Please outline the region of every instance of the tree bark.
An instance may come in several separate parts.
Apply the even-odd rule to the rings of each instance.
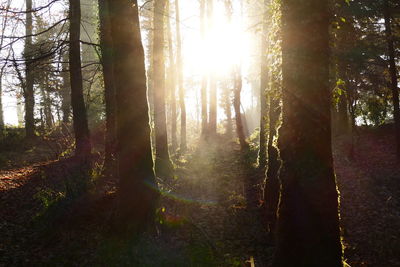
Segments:
[[[74,0],[70,0],[70,40],[69,61],[71,92],[71,101],[73,116],[73,121],[76,146],[75,155],[79,157],[87,157],[91,152],[91,146],[90,135],[88,127],[87,114],[83,94],[83,88],[82,75],[80,51],[80,24],[81,18],[80,5],[80,1]]]
[[[71,109],[71,88],[69,72],[67,67],[67,63],[63,63],[62,66],[62,74],[61,74],[63,82],[62,88],[60,90],[60,94],[62,102],[61,104],[61,108],[63,115],[63,123],[66,124],[70,123]],[[64,62],[68,61],[68,57],[69,59],[68,53],[64,52],[63,56],[63,60]]]
[[[242,150],[247,150],[248,148],[248,144],[245,139],[244,129],[243,124],[242,118],[240,110],[241,102],[242,78],[241,73],[239,69],[239,66],[237,66],[233,73],[234,75],[234,95],[233,104],[235,113],[236,129],[237,135],[239,139],[240,145]]]
[[[25,123],[26,137],[31,138],[35,137],[35,132],[34,109],[35,102],[34,95],[34,78],[32,56],[32,34],[33,30],[32,11],[32,0],[26,0],[26,16],[25,33],[27,37],[25,39],[24,55],[25,61],[26,66],[25,73],[26,78],[24,91],[25,105]]]
[[[204,72],[202,76],[201,89],[201,126],[201,134],[203,137],[207,134],[208,128],[208,115],[207,94],[207,76]],[[205,40],[206,24],[205,25],[206,15],[206,0],[201,0],[200,3],[200,23],[201,37],[204,43]]]
[[[105,150],[105,170],[108,175],[116,176],[116,170],[114,169],[116,138],[116,120],[115,116],[116,110],[114,69],[113,62],[113,49],[111,31],[110,15],[107,0],[98,0],[100,25],[100,38],[101,58],[101,62],[103,70],[104,84],[104,92],[106,116]]]
[[[264,194],[264,199],[267,223],[267,228],[270,233],[274,236],[277,216],[277,211],[279,199],[280,187],[279,175],[279,171],[281,164],[279,157],[279,149],[275,146],[274,141],[277,136],[277,126],[279,119],[280,114],[280,110],[279,97],[271,95],[269,98],[269,110],[268,115],[269,125],[268,142],[267,147],[268,161],[266,175]]]
[[[266,135],[267,113],[267,104],[266,93],[268,85],[269,76],[268,57],[268,26],[267,22],[269,13],[268,11],[270,2],[270,0],[264,0],[264,10],[263,23],[261,51],[261,71],[260,78],[261,76],[260,87],[260,124],[259,131],[260,129],[259,143],[258,166],[261,171],[265,171],[266,165],[267,164],[266,157]]]
[[[171,15],[170,0],[167,0],[167,6],[168,10],[167,14],[169,14],[167,28],[168,41],[169,59],[169,76],[168,83],[170,91],[169,90],[170,96],[170,108],[171,113],[170,118],[171,132],[170,137],[171,135],[171,149],[174,153],[177,148],[177,134],[176,136],[177,128],[177,117],[176,94],[176,66],[175,62],[172,37],[171,26]]]
[[[3,71],[3,67],[0,72],[0,131],[1,131],[4,129],[4,118],[3,109],[2,92],[3,92],[2,87],[2,81]],[[0,137],[2,134],[2,132],[1,132],[0,133]]]
[[[153,223],[158,197],[158,191],[153,170],[153,163],[151,145],[148,106],[146,91],[146,80],[144,52],[141,39],[137,0],[130,1],[122,0],[107,0],[110,9],[112,38],[113,42],[114,72],[116,95],[116,108],[117,136],[118,142],[116,150],[117,154],[119,182],[118,195],[118,203],[114,219],[114,225],[119,227],[114,229],[124,233],[139,233],[147,229]]]
[[[179,0],[175,0],[176,23],[177,45],[177,71],[179,91],[179,100],[181,112],[181,140],[180,149],[182,153],[186,151],[187,147],[187,143],[186,122],[186,113],[185,96],[185,92],[183,86],[183,73],[182,46],[180,26],[180,19]]]
[[[329,20],[328,1],[310,0],[300,2],[292,0],[282,0],[282,6],[283,104],[283,123],[280,129],[279,140],[280,155],[282,160],[282,167],[280,171],[281,193],[278,216],[278,243],[273,266],[342,266],[342,248],[340,240],[338,208],[338,195],[333,167],[331,136],[331,118],[330,114],[331,94],[329,87]]]
[[[384,0],[384,11],[385,31],[388,53],[388,58],[390,78],[391,84],[390,82],[390,87],[392,94],[392,98],[394,111],[393,112],[395,125],[396,147],[397,158],[400,159],[400,117],[399,98],[399,94],[397,84],[398,84],[397,77],[397,70],[395,60],[395,54],[393,37],[391,25],[391,18],[389,2],[388,0]]]
[[[156,175],[164,180],[172,178],[173,167],[169,156],[166,119],[165,96],[165,67],[164,46],[165,42],[164,33],[164,14],[166,6],[166,0],[155,0],[154,7],[153,26],[154,24],[153,47],[153,84],[154,118],[155,126],[154,124],[155,138],[155,171]]]
[[[211,135],[215,135],[217,132],[217,84],[216,77],[214,73],[210,72],[209,77],[209,90],[210,88],[209,101],[210,105],[209,109],[209,113],[208,132]],[[208,19],[209,29],[213,26],[213,22],[214,4],[213,0],[208,0],[207,5],[207,15]]]

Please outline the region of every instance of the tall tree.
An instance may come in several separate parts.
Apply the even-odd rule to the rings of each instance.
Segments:
[[[209,115],[208,130],[209,134],[214,135],[216,134],[217,130],[217,81],[215,75],[212,70],[211,72],[210,70],[209,79]],[[207,5],[207,11],[208,26],[209,31],[213,26],[214,12],[214,1],[212,0],[208,0]]]
[[[34,92],[34,77],[32,47],[33,19],[32,21],[32,0],[26,0],[26,12],[25,33],[26,35],[25,40],[24,55],[26,67],[25,72],[25,86],[24,90],[25,106],[25,123],[26,137],[31,138],[35,136],[34,106],[35,105]]]
[[[280,155],[282,160],[282,167],[280,173],[280,179],[282,184],[278,218],[278,238],[277,249],[274,260],[274,266],[342,266],[342,248],[340,240],[338,208],[338,193],[336,187],[333,165],[331,142],[331,118],[330,114],[331,96],[329,88],[329,20],[328,1],[312,0],[306,0],[301,2],[290,0],[282,0],[282,8],[283,102],[283,123],[280,129],[279,140]]]
[[[3,96],[2,81],[4,72],[6,67],[6,64],[3,64],[0,68],[0,135],[3,133],[1,132],[4,128],[4,123],[3,104],[2,98]],[[7,11],[6,12],[1,22],[1,29],[4,34],[4,32],[7,26],[8,16]],[[1,35],[0,38],[0,47],[3,47],[4,39],[5,39],[3,35]],[[11,2],[12,1],[8,0],[6,7],[6,10],[8,10],[10,8]],[[10,50],[9,52],[6,59],[6,61],[7,61],[10,55]]]
[[[279,157],[279,151],[276,146],[277,130],[280,120],[281,108],[280,104],[281,100],[282,83],[281,72],[282,63],[281,50],[281,45],[280,41],[281,33],[279,29],[281,28],[279,0],[274,0],[269,2],[269,19],[268,21],[270,29],[268,36],[269,40],[269,51],[275,51],[271,55],[269,61],[269,90],[267,91],[268,101],[268,129],[267,152],[267,158],[268,156],[264,194],[264,199],[267,223],[267,228],[273,239],[275,237],[277,212],[280,190],[279,171],[281,164]]]
[[[65,51],[62,56],[62,71],[61,76],[63,81],[62,86],[60,90],[60,94],[62,102],[61,104],[61,108],[63,115],[63,123],[67,125],[70,121],[71,111],[71,91],[70,78],[68,68],[68,63],[63,63],[68,61],[69,56],[67,51]]]
[[[154,124],[155,138],[155,171],[157,176],[164,179],[171,178],[173,167],[169,157],[167,133],[165,99],[165,64],[164,47],[165,43],[164,32],[164,14],[166,7],[166,0],[155,0],[154,7],[153,25],[154,29],[153,38],[153,84],[154,118],[155,126]]]
[[[267,223],[267,228],[274,238],[275,231],[277,209],[278,207],[280,188],[279,175],[280,164],[279,155],[279,151],[274,142],[277,136],[277,125],[279,121],[280,111],[280,100],[278,96],[271,94],[269,97],[269,106],[268,115],[269,125],[268,136],[267,149],[268,161],[267,165],[265,185],[264,194],[264,199]]]
[[[112,55],[113,51],[110,19],[108,3],[106,0],[98,0],[100,25],[100,37],[101,57],[101,61],[103,70],[104,84],[104,94],[106,114],[106,123],[105,146],[105,170],[108,174],[115,175],[114,166],[115,147],[116,139],[116,128],[115,115],[116,111],[115,96],[113,57]]]
[[[395,124],[396,148],[397,157],[400,159],[400,117],[399,98],[398,85],[396,64],[394,44],[394,40],[392,32],[391,17],[391,10],[389,0],[383,0],[384,4],[383,8],[385,27],[385,33],[387,45],[388,57],[389,68],[390,78],[390,87],[392,94],[393,107],[394,111],[393,112]]]
[[[179,92],[179,98],[181,117],[181,139],[180,148],[181,152],[185,152],[187,148],[187,144],[186,121],[186,112],[185,97],[185,93],[183,83],[183,72],[182,45],[180,25],[180,15],[179,0],[175,0],[176,25],[177,45],[177,72]]]
[[[240,145],[242,150],[246,150],[248,147],[248,143],[247,143],[245,138],[243,122],[242,118],[243,118],[240,110],[241,104],[241,100],[242,82],[243,84],[242,78],[242,74],[240,68],[240,66],[236,66],[234,72],[233,70],[234,82],[234,92],[233,105],[235,113],[236,130]]]
[[[261,36],[262,41],[261,48],[261,60],[260,99],[260,124],[259,131],[260,129],[259,143],[258,164],[259,170],[265,171],[267,161],[266,160],[266,139],[267,107],[266,90],[267,90],[269,74],[268,61],[268,23],[267,23],[269,15],[268,11],[269,9],[270,0],[264,0],[263,8],[264,8],[262,35]]]
[[[131,1],[121,0],[107,0],[110,10],[112,38],[113,42],[114,76],[116,95],[116,117],[118,142],[116,151],[117,157],[117,166],[119,178],[118,203],[115,215],[115,224],[124,228],[119,230],[136,233],[145,230],[153,221],[158,198],[157,187],[153,170],[153,163],[151,145],[148,106],[146,91],[146,80],[144,51],[141,39],[138,9],[138,4],[136,0]]]
[[[5,65],[1,67],[0,72],[0,130],[1,132],[4,128],[4,118],[3,111],[2,94],[2,82],[3,72],[5,67],[4,67]],[[0,131],[0,135],[2,134]]]
[[[220,84],[222,84],[221,88],[223,101],[224,108],[227,119],[226,127],[226,131],[225,134],[228,139],[231,139],[233,134],[232,115],[232,104],[231,97],[232,89],[230,86],[230,78],[229,76]],[[228,20],[228,24],[232,22],[233,8],[233,4],[231,0],[225,0],[224,2],[225,6],[226,14]],[[232,73],[232,67],[229,68],[229,73]]]
[[[201,88],[201,132],[202,136],[206,135],[208,127],[208,116],[207,95],[207,77],[206,73],[203,73],[202,77]],[[203,42],[205,41],[206,25],[206,0],[200,0],[200,25],[201,37]]]
[[[80,1],[74,0],[69,0],[70,10],[69,16],[70,22],[70,38],[69,61],[71,92],[71,102],[73,114],[73,120],[76,148],[75,155],[81,157],[87,157],[91,152],[91,146],[90,135],[88,125],[86,108],[83,95],[83,87],[80,48],[80,32],[81,12]]]
[[[177,117],[176,94],[176,66],[174,54],[173,43],[172,39],[171,18],[172,18],[171,13],[170,0],[167,0],[167,10],[168,18],[167,29],[168,43],[169,61],[169,65],[168,74],[169,72],[168,84],[170,100],[169,102],[171,111],[170,120],[171,129],[170,133],[171,141],[171,149],[174,153],[177,148],[177,134],[176,136],[177,128]]]

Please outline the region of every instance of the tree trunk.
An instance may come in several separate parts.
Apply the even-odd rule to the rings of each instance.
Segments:
[[[349,131],[349,124],[348,105],[347,96],[349,89],[349,81],[347,77],[347,70],[348,60],[346,54],[349,48],[347,43],[352,37],[351,35],[353,31],[352,28],[352,21],[351,23],[347,17],[346,20],[340,29],[338,29],[337,34],[336,46],[337,46],[339,52],[337,58],[337,80],[341,80],[339,84],[337,84],[341,90],[339,97],[338,105],[337,122],[338,130],[339,134],[347,134]]]
[[[343,91],[339,97],[338,110],[338,122],[339,132],[342,134],[347,134],[348,132],[349,124],[349,120],[347,104],[347,98],[345,94],[347,94],[344,92]]]
[[[115,85],[113,61],[113,52],[109,8],[106,0],[98,0],[100,25],[100,37],[101,59],[104,81],[104,95],[105,99],[106,121],[105,146],[105,163],[104,165],[106,173],[113,176],[116,176],[115,163],[114,165],[115,157],[116,133],[116,128],[115,115],[116,111],[115,94]]]
[[[331,94],[329,87],[329,20],[328,1],[310,0],[301,2],[290,0],[283,0],[282,5],[283,105],[283,123],[280,129],[279,140],[280,155],[282,160],[282,167],[280,171],[280,179],[282,184],[278,218],[278,241],[273,266],[342,266],[342,248],[340,240],[338,208],[338,194],[336,186],[333,165],[331,142],[331,118],[330,114]]]
[[[221,91],[223,92],[224,106],[225,113],[227,118],[226,123],[226,129],[225,134],[228,139],[231,139],[233,135],[232,116],[231,105],[232,107],[231,96],[231,89],[228,83],[228,78],[223,84],[221,87]]]
[[[261,171],[265,171],[266,165],[267,164],[266,157],[266,135],[267,113],[267,104],[266,93],[268,85],[269,76],[268,57],[268,26],[267,22],[269,13],[268,11],[270,3],[270,0],[264,0],[264,10],[263,23],[261,51],[261,66],[260,97],[260,127],[259,145],[258,162],[258,166]]]
[[[208,128],[208,116],[207,95],[207,76],[204,72],[202,76],[201,89],[201,120],[202,124],[201,129],[201,134],[203,137],[207,134]],[[205,25],[206,13],[206,0],[201,0],[200,3],[200,23],[201,37],[203,42],[205,41],[206,23]]]
[[[388,56],[389,70],[391,83],[390,88],[392,92],[392,98],[394,111],[393,112],[395,125],[396,147],[396,155],[400,160],[400,115],[399,100],[399,96],[397,84],[398,84],[397,77],[397,72],[395,60],[395,54],[393,37],[391,25],[391,17],[389,4],[389,0],[384,0],[384,12],[385,28],[385,32],[388,49]]]
[[[33,30],[32,13],[32,0],[26,0],[26,18],[25,31],[26,35],[24,51],[24,55],[26,67],[25,73],[26,77],[24,93],[25,103],[25,123],[26,137],[31,138],[35,137],[35,132],[34,109],[35,102],[34,95],[34,78],[32,56],[32,34]]]
[[[209,112],[208,133],[211,135],[215,135],[217,132],[217,83],[215,74],[211,71],[209,75],[209,89],[210,87],[209,102],[210,103]],[[213,27],[214,5],[214,1],[212,0],[208,0],[207,5],[207,16],[208,18],[209,30]]]
[[[248,147],[248,145],[245,139],[244,129],[240,110],[241,102],[242,79],[241,73],[239,69],[238,65],[233,73],[234,73],[234,97],[233,104],[235,113],[236,129],[240,144],[242,150],[246,150]]]
[[[167,6],[168,10],[167,14],[169,14],[168,18],[167,31],[168,38],[169,60],[169,77],[168,81],[170,92],[170,105],[171,113],[170,117],[171,125],[171,149],[174,153],[177,148],[177,134],[176,136],[177,128],[177,118],[176,95],[176,65],[174,59],[173,43],[172,39],[171,24],[171,15],[170,0],[167,0]]]
[[[153,25],[154,29],[153,42],[153,84],[154,118],[155,126],[154,124],[155,138],[155,171],[156,175],[164,180],[172,178],[173,167],[169,157],[167,133],[165,99],[165,73],[164,46],[165,42],[164,33],[164,14],[166,6],[166,0],[155,0],[154,7]]]
[[[113,42],[114,72],[116,95],[116,108],[117,137],[118,141],[117,148],[118,173],[119,177],[118,204],[115,214],[114,223],[118,228],[114,229],[124,233],[139,233],[145,230],[153,223],[158,197],[158,191],[153,170],[153,164],[150,135],[149,117],[146,90],[146,80],[144,52],[141,39],[137,0],[132,1],[120,0],[107,0],[110,9],[111,19],[111,29]]]
[[[67,125],[70,121],[71,111],[71,88],[69,72],[68,70],[67,63],[63,63],[62,66],[62,74],[61,74],[63,82],[62,88],[60,90],[60,94],[62,102],[61,104],[61,108],[63,115],[63,123]],[[67,52],[65,51],[63,55],[63,62],[67,62],[69,57]]]
[[[80,1],[74,0],[70,0],[70,40],[69,61],[71,92],[71,101],[73,116],[73,121],[76,146],[75,155],[79,157],[87,157],[91,152],[91,144],[86,111],[83,94],[82,71],[81,67],[80,46],[80,24],[81,18],[80,5]]]
[[[181,113],[181,140],[180,149],[182,153],[186,151],[187,147],[186,121],[186,113],[185,98],[185,94],[183,86],[183,75],[182,46],[180,26],[180,19],[179,0],[175,0],[176,22],[177,45],[177,71],[179,91],[179,98]]]
[[[4,128],[4,119],[2,99],[2,91],[3,93],[2,86],[2,81],[3,71],[3,67],[0,72],[0,136],[2,135],[2,131]]]
[[[279,158],[279,152],[278,148],[274,144],[274,140],[277,136],[277,125],[279,120],[280,112],[279,98],[271,95],[269,98],[269,109],[268,116],[269,124],[268,143],[267,148],[268,160],[264,193],[264,199],[267,223],[267,228],[270,233],[274,235],[277,216],[277,211],[279,199],[280,187],[279,177],[278,177],[281,164]]]

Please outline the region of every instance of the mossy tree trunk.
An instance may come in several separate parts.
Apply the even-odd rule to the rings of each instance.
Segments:
[[[148,109],[144,52],[141,37],[137,1],[115,0],[107,0],[110,11],[112,40],[113,40],[114,76],[116,95],[116,117],[118,142],[116,151],[119,180],[119,186],[117,194],[118,202],[114,218],[115,230],[124,233],[140,233],[153,224],[158,197],[158,192],[153,169],[153,164],[150,135],[149,116]]]
[[[258,165],[259,169],[263,172],[265,171],[267,161],[266,158],[267,151],[266,150],[266,135],[267,113],[267,104],[266,93],[268,85],[269,76],[268,57],[268,23],[269,11],[268,13],[269,8],[270,0],[264,0],[264,5],[263,26],[261,38],[262,38],[261,49],[261,70],[260,93],[260,111],[259,142]]]
[[[265,208],[267,223],[267,229],[272,235],[274,237],[276,228],[275,230],[277,215],[277,211],[279,199],[280,190],[279,171],[281,164],[279,157],[279,151],[274,141],[276,140],[277,136],[277,129],[280,115],[281,111],[280,105],[280,101],[279,97],[275,96],[269,96],[269,104],[268,119],[270,123],[269,126],[267,149],[268,161],[266,175],[264,194],[264,198]]]
[[[278,216],[278,236],[277,249],[274,260],[274,266],[342,266],[342,249],[340,238],[338,208],[338,194],[336,186],[333,165],[331,142],[331,118],[330,114],[331,94],[329,87],[329,22],[328,1],[312,0],[297,1],[291,0],[282,0],[282,23],[283,37],[282,41],[283,69],[283,122],[279,135],[279,145],[282,164],[280,175],[282,186]]]

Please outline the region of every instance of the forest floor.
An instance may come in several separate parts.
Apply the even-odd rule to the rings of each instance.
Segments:
[[[274,251],[263,225],[258,207],[260,181],[251,162],[255,162],[256,152],[251,152],[246,155],[240,153],[238,144],[221,140],[210,145],[203,144],[183,158],[176,159],[176,178],[161,186],[161,206],[159,213],[158,234],[147,235],[132,242],[120,242],[108,234],[109,222],[114,201],[116,181],[108,179],[96,179],[88,194],[77,197],[73,192],[77,191],[74,181],[83,176],[73,159],[56,160],[52,148],[45,142],[39,142],[21,151],[11,150],[1,155],[2,165],[0,172],[0,266],[30,266],[34,265],[59,266],[267,266]],[[346,262],[351,266],[400,266],[400,168],[394,155],[394,139],[388,128],[360,131],[357,140],[354,160],[348,159],[349,141],[345,136],[335,139],[334,154],[338,185],[341,195],[341,218]],[[92,176],[100,177],[99,166],[95,166]]]

